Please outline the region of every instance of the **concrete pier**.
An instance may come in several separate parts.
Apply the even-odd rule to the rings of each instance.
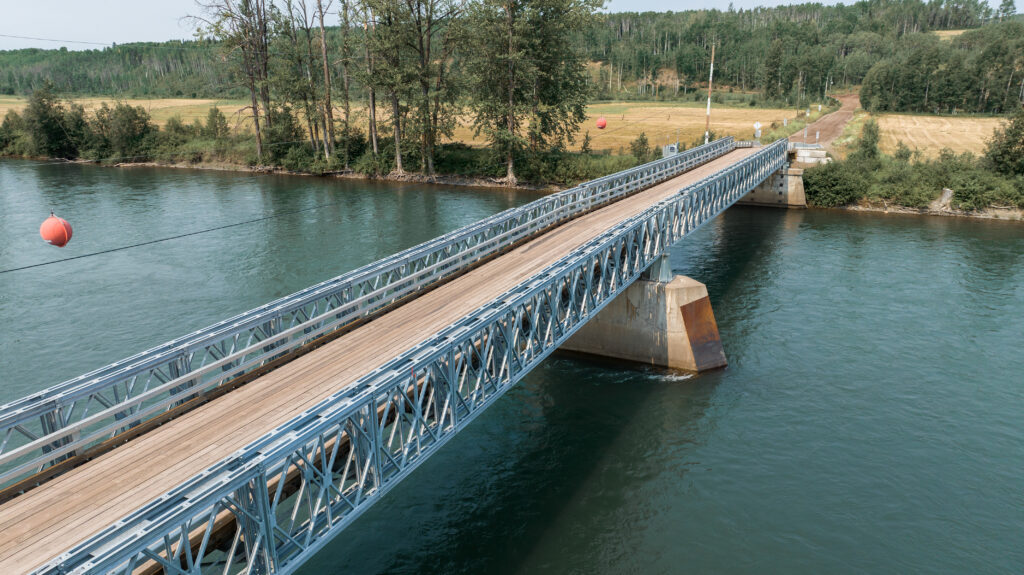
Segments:
[[[725,366],[727,363],[705,284],[684,276],[673,276],[667,257],[662,257],[650,269],[561,346],[562,350],[609,357],[658,366],[693,371],[701,371]]]
[[[736,203],[738,204],[790,208],[806,208],[806,200],[802,177],[803,169],[788,166],[775,173]]]

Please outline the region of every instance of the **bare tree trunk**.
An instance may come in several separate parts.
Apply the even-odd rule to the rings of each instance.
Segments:
[[[255,11],[255,32],[254,39],[256,60],[255,60],[257,76],[259,81],[259,89],[267,125],[271,125],[269,114],[271,107],[269,80],[269,41],[265,0],[256,0],[253,4]]]
[[[509,59],[508,70],[509,79],[508,92],[507,129],[509,133],[509,142],[507,152],[507,172],[505,180],[508,186],[514,186],[517,182],[514,172],[514,149],[511,140],[514,136],[516,127],[514,110],[515,102],[514,98],[515,86],[515,68],[512,56],[515,50],[514,39],[514,18],[512,5],[509,3],[505,5],[508,29],[508,55]]]
[[[369,128],[372,144],[373,153],[376,157],[379,153],[378,136],[376,120],[376,101],[374,88],[371,86],[369,89]]]
[[[401,125],[400,106],[397,92],[392,92],[391,97],[393,113],[393,129],[395,146],[396,174],[400,175],[404,174],[401,149]]]
[[[327,44],[324,20],[324,10],[322,0],[317,0],[317,7],[318,11],[321,36],[320,40],[324,79],[324,106],[325,116],[324,121],[326,125],[327,139],[325,150],[325,155],[329,158],[334,148],[334,136],[333,113],[331,101],[331,79],[327,53]]]
[[[350,25],[349,12],[349,0],[342,0],[342,9],[341,13],[342,55],[341,63],[342,67],[342,88],[343,110],[343,145],[344,169],[348,170],[350,166],[350,147],[349,143],[350,129],[350,80],[348,67],[349,61],[349,29]]]
[[[376,95],[374,86],[371,83],[368,87],[369,91],[369,101],[368,112],[369,124],[368,129],[372,145],[373,154],[376,157],[379,153],[378,135],[376,117]],[[370,43],[368,38],[364,38],[364,53],[366,58],[367,74],[367,78],[373,78],[374,71],[373,62],[373,55],[370,50],[369,45]],[[373,16],[372,12],[364,11],[364,21],[367,21],[365,32],[368,37],[373,29],[374,25],[372,21]]]
[[[250,78],[249,83],[253,121],[254,121],[254,129],[256,137],[257,151],[257,159],[262,162],[263,156],[263,148],[262,137],[259,114],[259,105],[257,101],[257,91],[253,79]]]

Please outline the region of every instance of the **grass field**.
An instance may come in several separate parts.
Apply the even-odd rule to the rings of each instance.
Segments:
[[[939,30],[932,32],[942,40],[950,40],[962,34],[968,30],[964,29],[959,29],[957,30]]]
[[[620,148],[627,151],[629,145],[641,132],[645,133],[652,146],[665,144],[678,138],[687,145],[703,135],[705,122],[705,104],[701,102],[608,102],[588,106],[588,115],[573,149],[578,149],[586,131],[590,132],[592,149],[617,153]],[[205,118],[210,107],[217,104],[227,117],[230,125],[246,130],[248,123],[239,114],[245,103],[235,100],[171,99],[138,100],[130,99],[124,101],[133,106],[141,106],[149,111],[155,123],[162,127],[171,116],[180,115],[186,123]],[[761,122],[765,135],[771,130],[773,122],[781,126],[784,118],[788,118],[791,126],[799,113],[793,109],[774,109],[713,105],[711,128],[720,136],[734,136],[741,140],[753,138],[753,122]],[[484,145],[483,137],[475,137],[468,116],[455,131],[454,140],[477,146]],[[9,109],[21,110],[26,104],[26,98],[0,95],[0,118]],[[89,110],[94,109],[110,98],[83,98],[75,100]],[[353,121],[365,124],[365,110],[353,106]],[[607,119],[607,128],[599,131],[594,124],[599,116]],[[389,122],[388,110],[383,106],[379,111],[382,122]],[[816,104],[811,107],[811,121],[819,116]]]
[[[688,145],[704,134],[705,122],[705,104],[694,102],[612,102],[588,105],[587,116],[573,149],[578,149],[586,132],[590,133],[592,150],[608,150],[616,154],[621,148],[628,153],[629,144],[641,133],[645,134],[652,146],[658,146],[678,140]],[[763,134],[770,131],[772,123],[776,122],[781,126],[784,118],[788,118],[791,125],[797,117],[797,111],[792,109],[772,109],[747,107],[731,108],[712,105],[711,128],[718,136],[733,136],[739,139],[753,139],[754,122],[761,122]],[[482,140],[474,137],[469,125],[465,125],[456,130],[454,139],[473,144],[483,144]],[[602,116],[607,120],[607,127],[603,130],[596,129],[595,121]],[[811,120],[819,116],[816,104],[812,109]]]
[[[958,153],[969,152],[980,154],[984,152],[986,142],[992,135],[994,129],[1003,121],[999,118],[979,117],[954,117],[898,114],[881,114],[876,116],[879,125],[881,138],[880,145],[881,150],[886,153],[893,153],[901,140],[912,149],[918,149],[924,156],[935,157],[943,148],[949,148]]]
[[[228,119],[230,125],[234,125],[239,111],[245,104],[241,101],[233,100],[186,99],[126,99],[125,102],[133,106],[141,106],[148,110],[155,124],[163,126],[169,118],[179,114],[186,123],[191,123],[196,119],[205,119],[208,112],[212,106],[217,105]],[[0,96],[0,119],[10,108],[19,111],[26,105],[26,98],[11,96]],[[115,101],[110,98],[81,98],[74,100],[82,105],[88,111],[99,107],[101,103],[105,101],[111,104]]]

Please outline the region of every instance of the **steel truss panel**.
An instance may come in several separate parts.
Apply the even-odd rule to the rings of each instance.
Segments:
[[[207,470],[40,568],[39,574],[131,573],[144,564],[157,564],[166,573],[291,573],[477,416],[620,293],[673,244],[723,211],[786,163],[786,141],[779,141],[628,219],[399,357]],[[214,525],[227,519],[235,528],[227,545],[212,545]]]
[[[736,148],[731,137],[587,183],[506,211],[191,334],[0,407],[0,487],[8,486],[125,432],[200,395],[214,390],[324,335],[383,310],[543,230],[717,158]]]

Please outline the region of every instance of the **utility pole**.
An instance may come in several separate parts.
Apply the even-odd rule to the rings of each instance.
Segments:
[[[706,125],[704,142],[706,145],[709,141],[710,123],[711,99],[714,67],[715,45],[714,40],[712,43],[711,60],[709,76],[708,96],[706,114]]]

